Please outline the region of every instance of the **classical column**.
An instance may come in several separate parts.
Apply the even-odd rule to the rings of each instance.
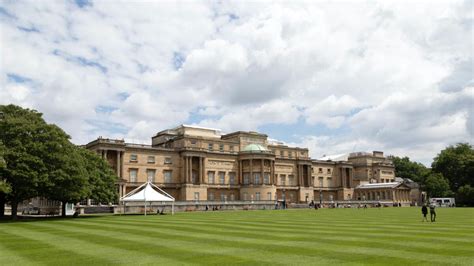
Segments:
[[[204,158],[200,157],[199,158],[199,184],[202,184],[203,182],[202,178],[203,178],[202,172],[203,174],[202,167],[203,169],[202,164],[203,166],[202,159]]]
[[[120,163],[121,165],[120,158],[120,151],[116,151],[116,166],[117,176],[119,177],[121,176],[120,169]]]
[[[109,150],[104,150],[104,157],[107,162],[108,162],[107,155],[107,151]]]
[[[344,173],[343,169],[345,169],[341,167],[340,169],[341,185],[344,189],[345,187],[345,179],[343,173],[344,175]]]
[[[192,180],[193,182],[192,177],[192,158],[194,157],[190,156],[189,159],[189,182],[192,183],[193,183]]]
[[[239,160],[239,178],[238,176],[239,181],[239,185],[243,184],[243,160]]]
[[[270,183],[271,185],[275,185],[274,180],[275,179],[274,174],[275,176],[274,169],[274,161],[272,160],[270,160]]]
[[[202,157],[202,180],[204,184],[207,183],[206,178],[205,163],[205,157]]]
[[[260,179],[261,177],[261,181],[263,184],[264,174],[264,159],[261,159],[261,175]]]
[[[253,184],[253,161],[254,160],[250,159],[250,179],[249,181],[251,181],[248,183]]]

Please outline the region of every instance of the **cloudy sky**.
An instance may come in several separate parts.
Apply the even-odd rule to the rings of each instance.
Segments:
[[[287,1],[283,2],[175,1],[11,1],[0,1],[1,59],[0,104],[12,103],[39,110],[49,122],[57,124],[66,130],[76,144],[84,144],[98,137],[124,138],[128,141],[150,143],[150,137],[160,130],[184,123],[219,128],[224,132],[239,130],[255,130],[290,144],[309,148],[313,158],[345,152],[383,150],[387,154],[406,156],[426,164],[446,145],[473,140],[474,102],[473,59],[473,5],[471,1]]]

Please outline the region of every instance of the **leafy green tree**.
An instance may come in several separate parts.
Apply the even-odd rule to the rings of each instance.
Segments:
[[[37,196],[39,193],[39,185],[47,181],[48,177],[47,169],[42,159],[45,153],[44,144],[41,140],[43,135],[47,134],[47,125],[42,118],[43,115],[33,110],[26,109],[13,105],[0,105],[0,111],[2,114],[0,121],[0,138],[5,148],[3,157],[5,162],[5,167],[1,171],[3,179],[10,185],[11,189],[9,193],[5,195],[6,201],[11,203],[12,209],[12,219],[16,218],[18,203],[24,200]]]
[[[472,187],[469,185],[464,185],[459,188],[456,194],[456,202],[458,206],[474,206],[474,187]]]
[[[452,190],[455,191],[460,187],[467,184],[474,187],[474,149],[469,143],[460,143],[455,146],[450,146],[440,152],[434,159],[432,166],[433,171],[441,174],[449,180]]]
[[[62,204],[62,216],[66,217],[66,203],[75,203],[87,197],[90,193],[90,188],[88,174],[85,166],[85,162],[78,150],[79,148],[70,143],[68,139],[58,138],[62,141],[51,142],[47,147],[51,152],[43,158],[43,159],[47,166],[49,174],[48,182],[45,182],[41,188],[42,195],[49,199],[60,201]],[[56,127],[50,132],[51,138],[65,134],[61,129]]]
[[[416,162],[411,161],[408,157],[399,158],[401,157],[392,157],[393,162],[395,167],[395,172],[397,176],[404,178],[408,178],[422,185],[425,183],[425,179],[430,173],[430,169],[426,168],[423,164]]]
[[[116,184],[115,184],[118,179],[114,172],[105,160],[103,159],[94,152],[82,148],[78,148],[80,153],[85,162],[85,166],[88,174],[90,189],[90,193],[87,197],[94,200],[97,202],[115,202],[118,198],[118,193],[116,189]]]
[[[9,184],[4,180],[4,176],[3,172],[6,167],[6,164],[4,159],[5,147],[2,141],[0,141],[0,217],[4,217],[4,211],[6,200],[6,194],[10,192],[11,188]]]
[[[439,173],[432,173],[426,178],[425,183],[425,188],[427,192],[429,197],[445,197],[450,196],[453,194],[450,190],[449,183],[447,179],[443,177],[443,175]]]

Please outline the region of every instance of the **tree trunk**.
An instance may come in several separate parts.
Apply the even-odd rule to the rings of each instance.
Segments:
[[[5,193],[0,193],[0,218],[3,218],[5,214],[5,209],[6,197]]]
[[[62,217],[66,217],[66,203],[64,200],[62,203],[62,211],[61,215]]]
[[[14,220],[18,219],[17,218],[18,204],[19,203],[15,200],[11,202],[11,218]]]

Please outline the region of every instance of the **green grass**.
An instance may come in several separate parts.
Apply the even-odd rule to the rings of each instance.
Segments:
[[[55,219],[0,223],[0,265],[22,265],[121,264],[194,264],[213,265],[243,264],[266,265],[337,264],[442,265],[474,265],[474,209],[463,208],[449,209],[438,208],[438,218],[436,223],[421,223],[421,212],[419,208],[386,208],[375,209],[280,210],[188,213],[160,216],[99,216],[74,219]]]

